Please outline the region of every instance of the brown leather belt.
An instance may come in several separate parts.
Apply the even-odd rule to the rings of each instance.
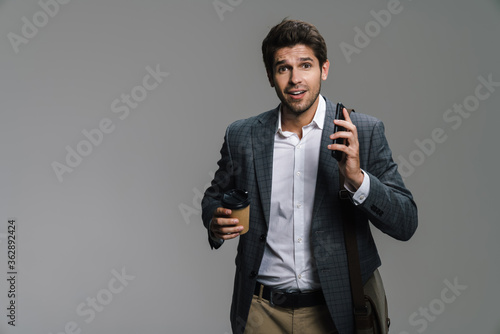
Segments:
[[[297,292],[290,293],[279,290],[275,290],[261,284],[257,282],[254,292],[256,296],[260,295],[261,286],[263,286],[262,298],[268,300],[271,306],[278,306],[286,308],[297,309],[297,308],[314,306],[327,304],[326,303],[324,296],[321,290],[310,292],[303,293]]]

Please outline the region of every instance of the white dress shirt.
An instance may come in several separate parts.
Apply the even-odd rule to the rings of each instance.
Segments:
[[[315,268],[310,239],[311,225],[322,132],[324,125],[326,106],[324,98],[320,95],[319,103],[312,122],[302,128],[302,139],[292,132],[282,130],[281,123],[281,110],[279,114],[274,145],[271,201],[269,227],[266,246],[258,276],[258,282],[271,287],[288,291],[308,291],[320,289],[319,278]],[[363,184],[356,192],[352,192],[354,204],[361,204],[368,195],[369,189],[369,176],[365,173]]]

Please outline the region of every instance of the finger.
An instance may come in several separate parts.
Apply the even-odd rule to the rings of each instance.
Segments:
[[[227,227],[225,227],[220,230],[220,233],[224,235],[228,235],[236,233],[240,234],[239,233],[243,230],[243,226],[239,225],[235,225],[237,226]]]
[[[349,148],[347,146],[339,144],[331,144],[327,146],[329,150],[342,152],[347,154]]]
[[[232,211],[230,209],[222,208],[224,207],[219,207],[215,210],[214,215],[214,216],[219,217],[223,216],[227,216],[231,214]]]
[[[346,130],[350,131],[354,131],[355,127],[355,126],[350,117],[350,113],[348,112],[346,108],[343,108],[344,120],[334,120],[335,123],[346,128]]]
[[[238,236],[243,229],[243,226],[239,225],[235,226],[229,227],[224,227],[213,231],[213,234],[218,238],[225,239],[225,240],[234,238],[234,237]]]
[[[229,234],[225,234],[215,235],[219,238],[224,240],[228,240],[233,239],[239,236],[241,234],[239,233],[233,233]]]
[[[335,139],[342,138],[349,139],[353,137],[353,133],[349,131],[339,131],[335,133],[330,135],[330,139],[334,140]]]
[[[357,156],[357,152],[358,150],[356,141],[352,142],[349,142],[349,145],[341,144],[330,144],[326,147],[330,150],[344,152],[346,156]],[[351,137],[347,137],[349,141]]]
[[[213,225],[215,225],[215,228],[220,230],[221,228],[230,226],[234,226],[238,224],[239,220],[236,218],[226,218],[214,217],[213,220]]]
[[[219,239],[223,239],[226,240],[229,238],[227,237],[231,235],[231,233],[215,232],[213,232],[214,236]]]
[[[345,128],[346,131],[344,132],[356,132],[357,134],[356,126],[349,120],[343,120],[338,119],[334,120],[334,123],[341,127]],[[343,131],[338,131],[341,132]]]
[[[344,117],[346,121],[352,123],[350,116],[350,114],[344,106],[343,111]]]

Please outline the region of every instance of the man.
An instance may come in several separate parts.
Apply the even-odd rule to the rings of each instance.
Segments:
[[[383,232],[399,240],[408,240],[417,228],[417,210],[411,194],[405,187],[394,163],[385,136],[382,122],[372,117],[358,113],[348,114],[344,108],[345,121],[334,119],[335,105],[320,94],[321,81],[328,78],[329,64],[324,40],[313,25],[301,21],[285,20],[270,30],[262,45],[263,56],[270,85],[274,88],[281,102],[277,108],[248,119],[235,122],[227,128],[216,174],[202,201],[204,226],[208,229],[210,246],[217,249],[227,240],[239,237],[231,315],[233,333],[353,333],[353,311],[338,193],[339,189],[339,172],[345,177],[345,184],[356,207],[356,229],[363,283],[367,282],[381,264],[370,230],[369,221]],[[223,192],[234,188],[247,190],[251,198],[249,232],[240,236],[241,227],[236,219],[228,217],[232,210],[220,206]],[[343,158],[339,163],[331,155],[332,150],[343,151]],[[344,138],[346,145],[331,143],[334,138]],[[334,123],[346,129],[333,134]],[[268,300],[280,295],[280,300]],[[280,291],[279,295],[268,291]]]

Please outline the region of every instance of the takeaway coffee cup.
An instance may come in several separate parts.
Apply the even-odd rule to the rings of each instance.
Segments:
[[[245,228],[239,234],[243,234],[249,231],[249,218],[250,202],[250,198],[248,192],[243,190],[236,189],[232,189],[224,193],[222,199],[221,203],[222,207],[232,210],[230,217],[233,218],[238,218],[239,222],[238,226],[241,225]]]

